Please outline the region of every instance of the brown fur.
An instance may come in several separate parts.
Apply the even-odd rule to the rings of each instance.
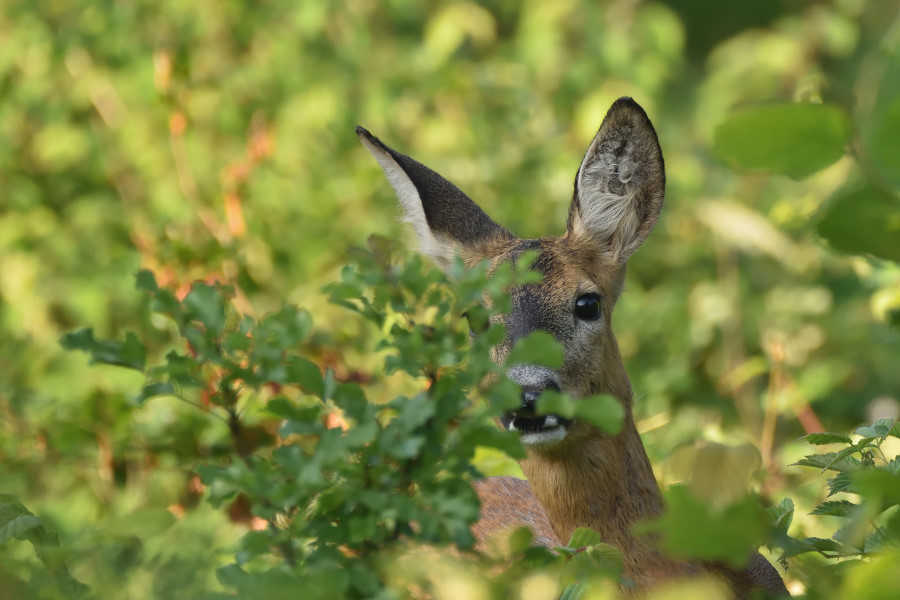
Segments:
[[[456,252],[470,265],[487,258],[497,263],[515,259],[530,248],[539,251],[532,268],[544,274],[541,282],[512,289],[512,311],[500,317],[507,329],[507,339],[494,349],[494,360],[502,363],[517,339],[536,329],[550,331],[565,349],[564,365],[554,373],[562,390],[577,399],[604,392],[620,400],[627,411],[622,431],[614,437],[578,420],[572,424],[561,442],[531,446],[521,466],[529,482],[508,478],[491,478],[474,484],[482,504],[482,519],[472,528],[483,550],[501,533],[524,525],[534,529],[536,542],[552,546],[567,541],[577,527],[591,527],[623,552],[625,575],[644,589],[668,578],[704,572],[723,579],[739,599],[757,590],[784,596],[788,594],[775,569],[758,554],[750,555],[747,569],[736,571],[719,564],[679,563],[660,554],[652,537],[635,537],[631,526],[659,515],[663,509],[662,497],[632,416],[632,391],[612,329],[612,311],[622,289],[627,259],[650,233],[662,208],[665,180],[663,159],[654,129],[643,110],[632,100],[622,98],[612,106],[579,169],[564,236],[521,241],[496,224],[454,186],[423,165],[390,149],[363,129],[360,136],[385,169],[404,206],[413,208],[408,220],[421,219],[417,202],[421,202],[428,230],[417,229],[423,249],[439,263],[445,266]],[[590,292],[601,297],[601,318],[587,324],[573,317],[575,299]]]

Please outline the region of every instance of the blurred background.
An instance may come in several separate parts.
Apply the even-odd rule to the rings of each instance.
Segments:
[[[202,490],[189,470],[227,442],[223,424],[165,398],[133,408],[141,376],[88,365],[83,355],[61,350],[59,335],[87,324],[100,336],[121,338],[128,329],[165,339],[134,288],[134,272],[149,267],[164,285],[183,290],[196,279],[234,284],[241,310],[260,315],[290,301],[311,310],[317,328],[307,354],[342,378],[369,382],[388,399],[398,383],[382,374],[370,331],[319,293],[371,233],[411,240],[399,221],[392,190],[353,133],[357,123],[451,179],[498,221],[523,238],[562,234],[576,168],[611,102],[631,95],[647,110],[663,146],[668,178],[666,205],[656,231],[633,258],[615,322],[649,453],[663,480],[673,450],[696,439],[753,445],[762,456],[761,492],[776,500],[789,490],[800,508],[822,496],[824,479],[788,466],[809,450],[797,437],[816,428],[845,432],[874,417],[896,417],[900,411],[900,208],[900,25],[894,0],[675,0],[418,2],[411,0],[128,1],[0,0],[0,492],[16,494],[67,541],[77,579],[117,590],[108,597],[167,597],[206,590],[247,517],[239,505],[226,515],[199,501]],[[846,153],[801,179],[740,167],[716,146],[717,128],[744,109],[777,102],[827,103],[844,115],[850,128]],[[825,217],[848,223],[871,206],[865,200],[832,214],[828,204],[855,185],[877,188],[885,205],[869,214],[886,228],[879,251],[867,247],[864,223],[842,244],[825,241],[816,226]],[[27,545],[0,549],[10,573],[33,561]],[[486,471],[514,469],[486,456]]]

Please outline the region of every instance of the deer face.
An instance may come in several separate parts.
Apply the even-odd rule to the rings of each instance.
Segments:
[[[620,99],[612,106],[586,154],[576,176],[574,196],[569,211],[566,233],[561,237],[522,241],[494,222],[459,189],[429,168],[391,149],[363,129],[356,128],[363,143],[377,159],[397,193],[406,219],[416,231],[423,252],[445,268],[458,253],[469,265],[486,258],[495,263],[516,259],[526,250],[537,250],[538,255],[531,267],[542,274],[542,281],[510,289],[512,311],[497,318],[506,325],[507,338],[493,350],[494,360],[503,363],[515,341],[538,329],[551,333],[564,348],[564,363],[557,371],[536,365],[511,365],[507,375],[522,388],[522,406],[500,418],[501,427],[521,432],[523,442],[539,453],[569,446],[596,433],[590,425],[553,415],[536,416],[536,398],[546,389],[556,389],[577,398],[608,392],[630,405],[632,395],[611,327],[611,311],[621,291],[627,258],[639,247],[657,221],[664,195],[664,167],[656,135],[644,111],[629,98]]]
[[[561,391],[577,399],[601,392],[612,393],[616,388],[607,384],[622,375],[608,365],[617,363],[618,355],[612,347],[612,361],[608,360],[608,349],[616,343],[612,337],[611,320],[612,310],[621,288],[623,269],[617,263],[601,264],[603,258],[595,255],[586,263],[582,262],[579,250],[572,240],[564,237],[510,242],[508,251],[493,259],[497,261],[514,260],[525,251],[537,249],[538,255],[531,267],[542,275],[541,282],[511,288],[511,311],[496,318],[505,325],[507,334],[503,342],[493,348],[492,357],[498,364],[504,363],[515,342],[538,329],[552,334],[564,350],[563,365],[557,370],[538,365],[520,364],[509,366],[507,376],[522,388],[522,404],[520,408],[502,416],[499,424],[505,429],[519,431],[525,444],[531,446],[555,445],[565,439],[577,439],[581,424],[557,415],[535,415],[536,400],[544,390]]]

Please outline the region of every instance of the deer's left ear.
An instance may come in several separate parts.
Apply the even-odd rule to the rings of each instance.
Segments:
[[[630,98],[621,98],[612,105],[585,156],[576,177],[574,197],[570,208],[567,226],[568,234],[574,238],[585,239],[616,260],[623,263],[641,245],[657,221],[663,203],[665,183],[664,164],[656,133],[644,110]]]

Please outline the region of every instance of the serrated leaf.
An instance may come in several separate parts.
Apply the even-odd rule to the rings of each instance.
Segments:
[[[890,430],[889,435],[893,437],[900,438],[900,421],[894,423]],[[900,311],[898,311],[898,315],[900,315]]]
[[[60,339],[60,344],[67,350],[80,350],[86,352],[91,358],[91,363],[101,363],[143,371],[146,360],[146,350],[133,332],[127,332],[123,343],[115,340],[95,340],[92,328],[85,328],[74,332],[64,334]]]
[[[831,164],[843,156],[850,132],[849,119],[843,110],[834,106],[805,103],[768,105],[745,110],[733,115],[716,129],[713,144],[714,152],[728,163],[752,170],[766,170],[796,178],[805,177]]]
[[[592,555],[600,559],[605,562],[614,564],[620,566],[624,564],[624,557],[622,553],[617,547],[603,543],[599,543],[591,546],[587,551]]]
[[[852,439],[848,436],[840,434],[826,432],[824,433],[813,433],[802,437],[808,442],[815,445],[822,445],[838,443],[852,444]]]
[[[599,533],[588,527],[578,527],[572,534],[566,546],[571,549],[577,549],[595,545],[602,542],[602,538]]]
[[[841,473],[832,479],[828,480],[829,490],[829,497],[837,493],[843,492],[852,493],[858,493],[855,483],[850,473]]]
[[[788,498],[784,498],[779,504],[768,509],[769,514],[772,519],[772,523],[775,528],[782,533],[787,534],[793,518],[795,509],[792,499]]]
[[[841,500],[839,501],[827,501],[822,503],[813,510],[810,514],[813,515],[824,515],[842,517],[848,517],[850,511],[858,505],[845,500]]]
[[[848,456],[838,457],[840,453],[830,452],[828,453],[809,455],[791,466],[807,466],[817,468],[824,470],[834,470],[840,472],[857,470],[861,467],[859,461],[855,458]]]
[[[587,590],[586,584],[582,583],[574,583],[565,587],[559,597],[559,600],[579,600],[583,598]]]

